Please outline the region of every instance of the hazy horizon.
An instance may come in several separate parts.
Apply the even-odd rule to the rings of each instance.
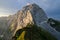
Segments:
[[[0,0],[0,18],[2,16],[6,16],[14,14],[19,10],[20,10],[28,3],[35,3],[41,7],[45,12],[47,15],[47,16],[52,18],[59,19],[60,21],[60,7],[59,3],[60,5],[60,0],[56,1],[58,0]]]

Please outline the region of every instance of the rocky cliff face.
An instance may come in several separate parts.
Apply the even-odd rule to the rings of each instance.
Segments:
[[[26,27],[27,24],[35,24],[40,27],[40,26],[44,29],[49,31],[51,34],[55,36],[59,39],[59,36],[60,34],[47,23],[48,17],[47,16],[43,10],[43,9],[38,6],[39,5],[33,4],[29,4],[31,5],[28,5],[22,8],[22,10],[19,10],[17,13],[17,14],[11,16],[10,15],[8,24],[10,31],[11,29],[12,34],[15,34],[17,30],[21,29],[25,27]],[[10,33],[10,35],[11,35],[11,34]]]
[[[31,5],[28,5],[24,7],[23,8],[23,9],[18,11],[17,14],[13,15],[12,19],[13,18],[14,19],[10,20],[11,22],[10,26],[12,31],[15,31],[13,30],[17,31],[17,30],[25,27],[28,23],[31,24],[35,24],[39,26],[41,22],[47,21],[48,19],[45,13],[38,5],[34,4],[29,4]],[[9,23],[8,22],[8,24],[9,24]]]

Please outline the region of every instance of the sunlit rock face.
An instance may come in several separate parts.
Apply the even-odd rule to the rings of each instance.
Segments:
[[[18,16],[17,23],[17,30],[22,28],[27,27],[25,26],[29,23],[32,24],[33,23],[33,19],[30,11],[28,10],[24,12],[22,11],[20,11]]]

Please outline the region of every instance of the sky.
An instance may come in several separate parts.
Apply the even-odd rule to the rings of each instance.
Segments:
[[[60,20],[60,0],[0,0],[0,18],[2,16],[6,16],[11,15],[17,13],[17,11],[22,9],[27,3],[36,3],[38,5],[44,10],[48,17]]]

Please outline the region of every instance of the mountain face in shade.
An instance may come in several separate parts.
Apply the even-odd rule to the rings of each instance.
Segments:
[[[39,26],[39,28],[37,25],[33,24],[34,25],[28,24],[26,27],[18,30],[17,31],[15,35],[15,36],[12,37],[13,40],[58,40],[46,30],[45,30]]]

